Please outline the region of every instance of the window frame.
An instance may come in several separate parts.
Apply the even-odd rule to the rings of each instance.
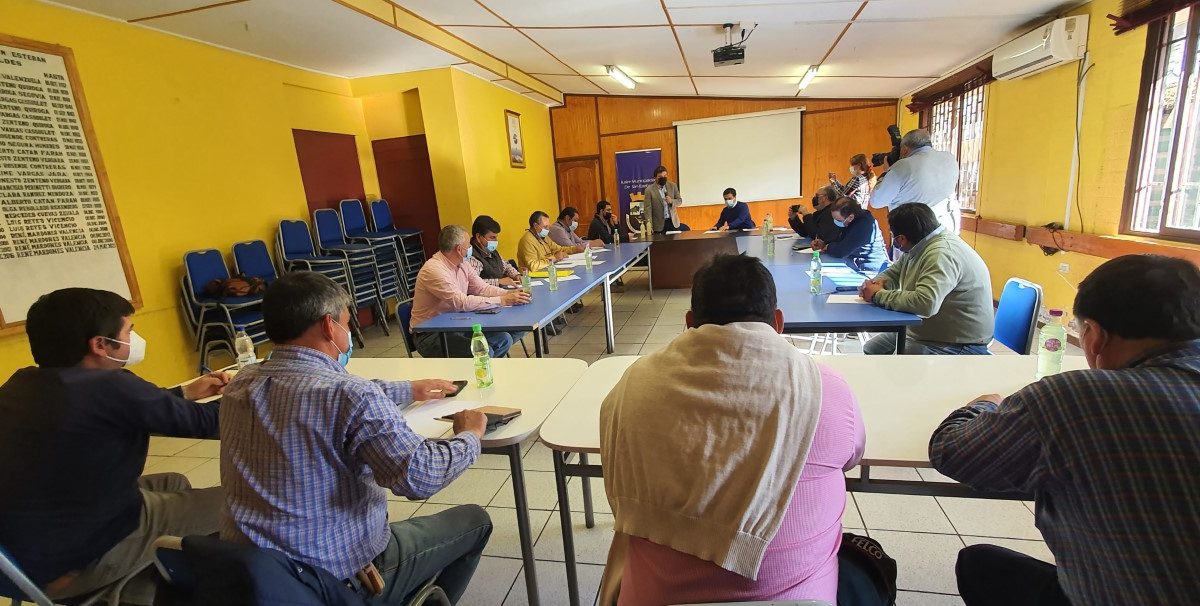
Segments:
[[[1177,103],[1182,104],[1176,113],[1169,160],[1164,180],[1164,195],[1157,232],[1134,230],[1136,198],[1139,174],[1147,144],[1146,130],[1151,120],[1150,112],[1151,98],[1157,76],[1165,69],[1170,52],[1171,26],[1175,12],[1148,25],[1138,101],[1121,214],[1119,234],[1188,243],[1200,243],[1200,230],[1174,228],[1167,225],[1172,199],[1170,188],[1176,173],[1176,152],[1182,136],[1182,125],[1185,113],[1183,104],[1188,95],[1187,84],[1197,63],[1196,57],[1197,45],[1200,41],[1200,11],[1197,6],[1191,6],[1187,31],[1182,52],[1184,58],[1180,78],[1182,91],[1177,93]]]
[[[933,132],[933,115],[937,107],[945,103],[953,103],[952,117],[955,122],[953,130],[956,134],[956,139],[952,147],[952,152],[959,164],[959,176],[956,182],[955,194],[958,199],[960,212],[973,216],[979,214],[977,209],[982,173],[983,147],[982,139],[986,129],[987,99],[986,85],[990,83],[990,78],[980,77],[977,84],[967,83],[963,91],[931,101],[929,107],[920,112],[919,126]],[[979,156],[977,162],[979,167],[975,174],[975,207],[970,208],[963,206],[962,185],[963,176],[961,155],[963,148],[964,129],[963,127],[965,99],[972,94],[979,94],[980,133]]]

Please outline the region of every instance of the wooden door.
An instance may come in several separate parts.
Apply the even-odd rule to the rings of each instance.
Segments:
[[[293,129],[293,136],[309,213],[305,219],[311,222],[311,213],[317,209],[328,208],[336,209],[339,202],[344,199],[364,199],[365,194],[354,135]]]
[[[560,203],[560,209],[569,206],[577,207],[581,216],[581,228],[586,231],[595,210],[595,205],[601,198],[600,162],[598,157],[575,160],[561,161],[556,164],[556,169]]]
[[[421,229],[426,256],[430,256],[437,252],[437,236],[441,227],[430,162],[426,136],[421,135],[375,140],[372,143],[382,198],[387,200],[397,227]]]

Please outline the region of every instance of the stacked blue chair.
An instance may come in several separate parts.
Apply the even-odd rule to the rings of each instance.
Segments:
[[[405,275],[408,284],[415,287],[417,274],[426,259],[421,230],[408,228],[399,228],[395,226],[389,205],[385,200],[380,199],[370,202],[370,217],[374,233],[390,233],[395,235],[404,267]]]
[[[253,240],[235,243],[233,248],[234,271],[246,277],[259,278],[269,285],[279,276],[265,242],[258,240]]]
[[[375,251],[370,245],[346,242],[340,219],[336,211],[329,209],[317,209],[313,214],[317,245],[322,255],[340,258],[345,261],[348,272],[351,292],[358,308],[370,307],[374,309],[381,327],[387,335],[391,335],[386,320],[385,298],[392,297],[401,300],[398,289],[382,293],[379,274],[376,262]]]
[[[351,285],[349,267],[344,258],[317,254],[307,222],[300,220],[283,220],[279,222],[276,237],[276,251],[280,261],[280,267],[284,272],[297,271],[310,271],[323,274],[342,286],[348,293],[355,294]],[[351,329],[360,346],[364,344],[356,314],[351,309]],[[356,296],[356,305],[360,304]]]
[[[393,291],[398,294],[398,301],[411,299],[412,290],[404,272],[400,256],[396,234],[389,232],[374,232],[369,230],[361,202],[356,199],[347,199],[339,202],[339,212],[343,234],[348,242],[367,244],[375,250],[377,268],[380,278],[380,290],[387,299]]]
[[[996,311],[994,333],[995,339],[1018,354],[1027,355],[1032,352],[1037,328],[1038,315],[1042,299],[1042,289],[1040,285],[1018,278],[1010,278],[1006,283],[1001,295]]]
[[[196,329],[195,349],[202,352],[201,366],[206,365],[209,340],[227,338],[230,351],[238,330],[243,329],[258,343],[266,340],[261,308],[262,295],[234,296],[213,296],[205,293],[205,286],[214,280],[228,280],[230,275],[222,254],[216,249],[188,251],[184,256],[184,274],[182,286],[184,300],[185,315],[193,314],[189,319]]]

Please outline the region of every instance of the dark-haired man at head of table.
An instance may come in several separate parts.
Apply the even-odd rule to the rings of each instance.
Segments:
[[[150,434],[194,438],[217,438],[219,405],[195,402],[221,393],[230,377],[225,373],[211,373],[181,388],[161,389],[127,370],[145,357],[146,341],[132,329],[133,305],[117,293],[84,288],[65,288],[40,297],[29,309],[25,327],[36,366],[17,370],[0,389],[0,487],[0,544],[10,552],[24,572],[54,601],[85,595],[118,582],[153,562],[153,542],[162,535],[210,534],[216,531],[223,498],[221,488],[192,489],[189,480],[179,473],[145,474]],[[153,581],[139,576],[122,591],[122,603],[150,604],[153,600]]]
[[[753,229],[757,226],[751,217],[748,205],[737,200],[737,191],[733,188],[727,188],[723,191],[724,207],[721,211],[719,218],[713,229],[722,231],[731,230]]]
[[[979,490],[1032,493],[1035,501],[1035,523],[1056,561],[1054,565],[996,545],[975,544],[960,551],[956,569],[959,592],[967,606],[1026,604],[1059,605],[1195,604],[1200,591],[1200,575],[1196,574],[1195,555],[1200,548],[1200,493],[1196,489],[1200,457],[1200,270],[1188,260],[1149,255],[1128,255],[1107,261],[1081,282],[1073,305],[1080,341],[1089,369],[1050,375],[1006,397],[985,395],[952,413],[935,431],[929,443],[929,460],[939,472]]]

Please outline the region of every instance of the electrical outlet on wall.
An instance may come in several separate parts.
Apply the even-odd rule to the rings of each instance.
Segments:
[[[1068,274],[1070,271],[1070,265],[1067,263],[1060,263],[1058,266],[1058,272],[1061,274]]]

